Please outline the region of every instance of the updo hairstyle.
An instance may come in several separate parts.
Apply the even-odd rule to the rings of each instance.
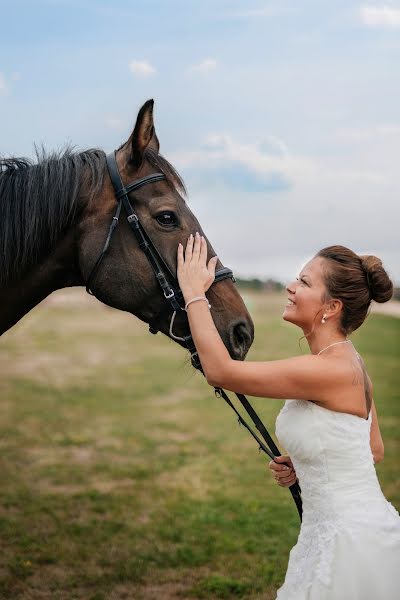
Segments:
[[[371,255],[359,255],[344,246],[336,245],[321,249],[315,256],[327,259],[324,277],[329,299],[340,299],[343,303],[341,322],[341,331],[346,335],[356,330],[364,321],[367,315],[371,300],[381,303],[387,302],[393,296],[393,284],[384,268],[380,259]]]

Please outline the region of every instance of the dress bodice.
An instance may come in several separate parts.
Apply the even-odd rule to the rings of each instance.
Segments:
[[[281,444],[285,447],[293,462],[305,499],[314,494],[322,495],[335,490],[344,492],[350,488],[359,489],[366,486],[374,488],[379,487],[374,466],[373,457],[370,446],[371,412],[367,420],[352,414],[333,411],[309,401],[297,400],[287,400],[276,421],[276,434]]]

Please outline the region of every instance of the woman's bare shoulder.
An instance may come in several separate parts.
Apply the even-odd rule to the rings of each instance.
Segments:
[[[334,356],[325,358],[325,365],[331,367],[338,377],[337,382],[331,387],[325,390],[322,399],[315,403],[338,412],[344,412],[358,416],[362,418],[367,418],[366,395],[366,387],[372,398],[372,383],[368,375],[356,357],[351,356]]]

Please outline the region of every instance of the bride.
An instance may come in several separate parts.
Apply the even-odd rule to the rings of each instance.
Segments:
[[[277,595],[278,600],[396,600],[400,593],[400,516],[382,494],[373,463],[383,458],[383,444],[377,421],[371,382],[362,359],[347,336],[363,324],[372,301],[384,302],[392,298],[393,286],[379,259],[373,256],[360,256],[340,245],[321,249],[303,268],[298,279],[287,287],[289,296],[282,318],[300,327],[307,338],[312,354],[282,360],[259,362],[252,361],[242,362],[231,359],[214,325],[212,311],[205,294],[214,279],[217,256],[207,261],[207,247],[204,238],[197,233],[188,239],[185,250],[181,243],[178,248],[178,279],[185,299],[190,328],[206,378],[210,385],[245,394],[267,398],[287,399],[277,418],[276,435],[291,457],[281,457],[291,466],[285,471],[282,464],[270,465],[282,485],[294,483],[297,475],[302,490],[303,519],[297,543],[291,550],[285,580]]]

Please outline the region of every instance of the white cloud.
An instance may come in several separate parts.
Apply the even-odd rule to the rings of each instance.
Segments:
[[[180,167],[198,167],[207,168],[211,166],[215,168],[222,167],[228,162],[242,165],[254,173],[262,176],[272,173],[280,173],[293,182],[299,178],[312,178],[315,173],[316,165],[314,161],[305,157],[292,156],[283,142],[275,137],[264,137],[256,143],[247,143],[239,141],[229,134],[213,133],[205,136],[203,149],[199,151],[188,151],[174,154],[174,159]]]
[[[382,180],[378,186],[367,182],[344,177],[340,168],[333,177],[334,166],[330,165],[332,176],[328,178],[325,171],[318,172],[312,181],[298,181],[296,186],[275,195],[259,194],[255,198],[250,192],[240,192],[221,187],[216,188],[202,187],[192,190],[190,204],[193,211],[198,217],[211,242],[218,242],[215,250],[225,264],[233,265],[238,273],[289,279],[297,274],[299,268],[322,247],[335,244],[347,246],[360,253],[375,254],[380,257],[395,279],[400,282],[397,218],[395,189]]]
[[[216,69],[217,67],[217,62],[215,59],[211,58],[206,58],[208,59],[205,59],[199,63],[191,66],[189,70],[192,72],[203,73],[207,73],[212,71]]]
[[[334,165],[319,159],[301,155],[295,155],[290,152],[284,142],[275,137],[265,138],[255,143],[248,143],[237,140],[229,134],[223,134],[213,133],[206,136],[202,150],[172,153],[171,160],[181,169],[187,168],[202,169],[223,169],[228,165],[235,165],[244,167],[256,177],[263,179],[273,174],[279,175],[295,188],[307,186],[314,186],[317,181],[323,180],[326,186],[336,186],[338,181],[350,186],[363,184],[377,187],[388,179],[388,175],[374,165],[370,166],[357,165],[349,166],[342,164]]]
[[[147,77],[152,75],[156,73],[155,67],[145,60],[141,61],[136,60],[132,60],[129,64],[129,68],[131,72],[135,75],[143,77]]]
[[[5,78],[4,74],[0,72],[0,96],[4,96],[8,94],[9,90],[9,88]]]
[[[400,27],[400,8],[395,8],[388,6],[374,6],[371,5],[367,6],[360,7],[360,16],[363,23],[368,26],[383,27]]]
[[[215,250],[223,262],[234,267],[238,274],[289,279],[297,274],[301,266],[320,248],[333,244],[342,244],[358,252],[380,256],[394,279],[400,283],[400,258],[398,246],[398,191],[399,181],[397,161],[400,136],[394,135],[397,125],[383,125],[376,128],[381,136],[368,143],[342,148],[344,152],[333,152],[325,156],[310,157],[292,152],[281,139],[269,137],[248,144],[232,134],[212,133],[205,138],[205,143],[197,152],[183,151],[169,157],[178,168],[194,170],[219,169],[224,173],[224,167],[238,168],[246,166],[250,176],[263,179],[271,170],[283,174],[293,184],[274,193],[252,193],[250,183],[248,189],[239,188],[228,178],[194,177],[189,185],[191,207],[201,223],[211,243],[216,242]]]

